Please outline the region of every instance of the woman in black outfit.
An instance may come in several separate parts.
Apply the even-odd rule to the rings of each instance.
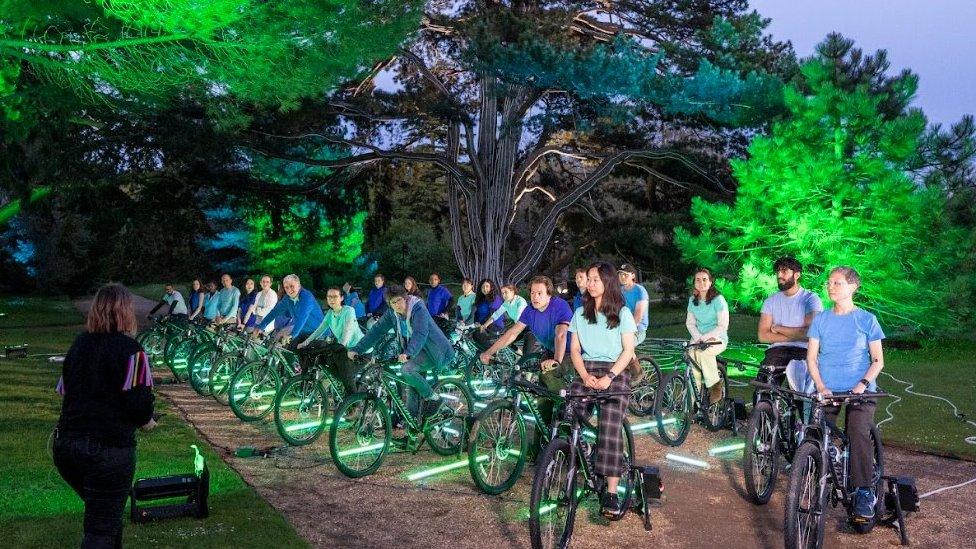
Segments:
[[[121,548],[122,532],[122,513],[135,471],[135,428],[149,430],[154,427],[152,377],[148,358],[139,344],[130,335],[137,329],[131,293],[122,285],[106,285],[96,294],[86,322],[86,331],[77,337],[66,355],[57,389],[63,396],[62,410],[54,435],[54,462],[61,476],[81,498],[85,505],[83,548]]]

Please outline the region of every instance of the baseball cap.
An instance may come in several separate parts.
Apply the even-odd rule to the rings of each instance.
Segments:
[[[633,265],[629,264],[623,264],[618,268],[617,272],[626,272],[632,274],[636,276],[638,274],[636,269]]]

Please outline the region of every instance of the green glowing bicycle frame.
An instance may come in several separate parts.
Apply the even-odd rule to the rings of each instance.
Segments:
[[[272,412],[281,386],[283,377],[287,379],[299,374],[301,370],[293,353],[282,348],[280,340],[272,343],[267,354],[259,359],[250,361],[239,367],[230,377],[227,387],[229,405],[235,416],[246,422],[254,422],[262,419]]]
[[[361,371],[360,378],[364,391],[349,395],[337,408],[330,428],[329,445],[332,458],[340,472],[351,478],[360,478],[374,473],[381,465],[390,449],[392,429],[392,412],[397,413],[402,418],[406,432],[406,450],[416,454],[425,440],[436,454],[445,456],[456,455],[461,451],[466,439],[467,421],[472,402],[463,384],[447,379],[435,382],[433,389],[441,398],[438,409],[425,415],[419,422],[410,414],[404,401],[400,396],[400,389],[413,390],[391,367],[391,363],[371,359]],[[422,411],[425,403],[420,401]]]
[[[606,480],[594,472],[595,444],[584,440],[587,426],[580,414],[589,405],[613,396],[629,396],[629,392],[588,393],[584,395],[567,394],[561,393],[565,400],[559,412],[562,420],[557,436],[549,442],[536,465],[530,500],[529,521],[532,549],[561,549],[570,546],[578,508],[592,495],[598,495],[606,489]],[[634,447],[632,431],[625,417],[622,422],[624,442],[624,463],[617,489],[621,512],[620,519],[636,500],[644,516],[648,518],[648,502],[638,481],[637,469],[633,463]]]
[[[726,365],[719,361],[718,368],[723,393],[722,398],[714,404],[710,404],[709,390],[702,382],[700,386],[692,372],[697,372],[704,380],[701,367],[690,355],[689,350],[696,348],[703,349],[721,342],[706,342],[685,345],[683,355],[684,367],[668,374],[658,392],[655,413],[659,435],[663,442],[671,446],[680,446],[686,438],[693,421],[698,420],[710,431],[714,432],[726,428],[732,428],[733,434],[737,434],[733,403],[730,396]]]

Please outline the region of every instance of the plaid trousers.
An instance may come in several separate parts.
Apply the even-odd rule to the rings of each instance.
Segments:
[[[594,467],[597,474],[604,476],[616,477],[621,475],[624,465],[623,453],[625,444],[622,423],[626,415],[629,399],[628,395],[623,397],[613,397],[600,405],[598,416],[598,434]],[[613,363],[607,362],[585,361],[585,367],[587,372],[599,378],[605,375],[612,368]],[[626,369],[612,380],[608,391],[630,391],[630,375]],[[585,387],[579,378],[575,378],[569,391],[574,393],[599,392],[592,389]]]

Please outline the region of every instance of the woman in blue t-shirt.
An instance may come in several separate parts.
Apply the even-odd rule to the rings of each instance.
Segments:
[[[593,263],[587,271],[586,293],[583,300],[583,306],[575,311],[568,330],[571,334],[571,360],[578,377],[572,384],[570,392],[575,394],[596,391],[630,392],[630,374],[628,366],[635,356],[634,352],[637,328],[633,315],[626,305],[614,267],[606,262]],[[598,419],[598,436],[594,471],[607,478],[607,490],[602,496],[601,512],[609,518],[619,518],[621,511],[617,495],[618,481],[623,468],[624,443],[621,426],[627,411],[629,396],[616,396],[601,404]]]
[[[830,272],[827,285],[828,294],[834,306],[815,317],[808,331],[807,367],[819,394],[828,398],[834,391],[860,394],[866,390],[877,391],[876,380],[884,366],[882,341],[885,337],[875,315],[854,306],[853,296],[860,287],[859,274],[851,267],[837,267]],[[855,514],[865,519],[873,519],[876,500],[873,483],[873,444],[870,431],[874,424],[875,400],[848,403],[845,429],[850,441],[850,465],[852,484],[858,487],[854,497]],[[829,420],[836,421],[840,406],[833,406],[825,409]]]
[[[700,267],[694,274],[694,287],[687,308],[686,326],[691,336],[691,343],[715,341],[722,344],[700,349],[692,349],[689,353],[691,357],[701,368],[702,372],[694,371],[696,378],[701,383],[700,377],[704,377],[704,385],[709,388],[710,403],[715,403],[724,398],[724,389],[718,369],[717,356],[727,348],[728,338],[729,312],[727,302],[714,286],[711,271]]]

